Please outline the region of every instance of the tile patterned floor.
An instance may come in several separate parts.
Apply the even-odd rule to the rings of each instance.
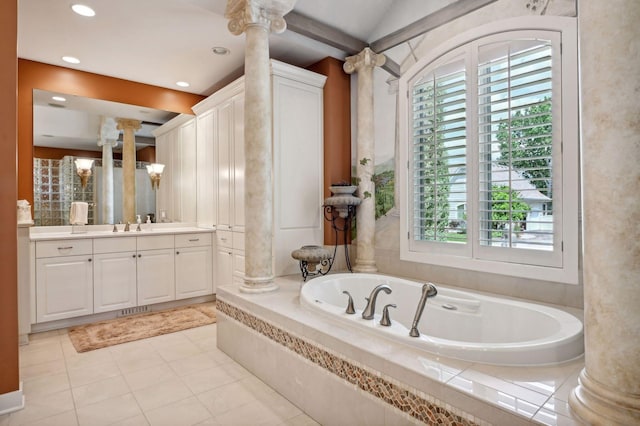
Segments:
[[[0,416],[0,426],[28,425],[33,426],[91,426],[114,425],[128,426],[151,425],[183,426],[196,425],[270,425],[309,426],[317,423],[222,352],[216,348],[216,324],[183,331],[79,354],[72,346],[65,329],[31,335],[30,345],[20,347],[20,367],[26,404],[23,410]]]

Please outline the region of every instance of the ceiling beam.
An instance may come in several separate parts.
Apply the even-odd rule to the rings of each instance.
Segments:
[[[378,53],[383,52],[394,47],[458,18],[498,0],[458,0],[426,16],[403,28],[389,34],[371,43],[370,46],[373,51]]]
[[[287,29],[304,36],[319,42],[333,47],[346,53],[347,56],[356,55],[369,45],[367,43],[345,33],[337,28],[327,25],[308,17],[301,15],[294,11],[290,11],[285,17],[287,25]],[[382,68],[384,69],[395,77],[400,77],[400,66],[388,58]]]
[[[287,29],[343,51],[350,55],[360,52],[368,45],[365,42],[353,37],[338,29],[322,23],[291,10],[285,17],[287,25]]]

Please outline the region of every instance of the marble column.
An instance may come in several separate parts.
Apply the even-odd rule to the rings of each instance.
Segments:
[[[269,51],[269,32],[280,33],[286,29],[286,23],[282,17],[293,8],[295,0],[228,0],[225,16],[229,19],[228,28],[232,34],[239,35],[244,32],[246,37],[245,54],[245,89],[244,132],[245,173],[245,276],[241,291],[251,293],[260,293],[276,290],[273,269],[273,189],[272,154],[272,106]]]
[[[136,159],[135,136],[135,131],[141,127],[141,121],[132,119],[125,119],[119,118],[117,121],[118,125],[117,128],[124,131],[123,136],[122,163],[123,185],[122,193],[123,205],[123,223],[134,223],[136,211],[136,186],[135,181]]]
[[[102,223],[109,224],[115,223],[114,212],[114,191],[113,168],[113,148],[117,145],[117,141],[119,134],[115,120],[110,117],[103,117],[101,125],[100,137],[97,145],[102,147],[102,191],[100,202],[101,206],[99,206],[101,210]]]
[[[349,75],[357,71],[357,138],[356,173],[358,181],[358,193],[362,201],[356,212],[357,240],[356,260],[353,268],[353,272],[376,272],[375,255],[375,190],[373,181],[375,148],[374,139],[373,80],[373,71],[374,67],[383,65],[386,59],[384,55],[374,53],[370,48],[366,48],[357,55],[347,57],[343,68]]]
[[[580,376],[578,385],[571,394],[569,403],[574,415],[587,425],[640,425],[640,235],[640,198],[637,192],[640,187],[640,113],[638,97],[640,90],[640,54],[638,40],[640,36],[640,3],[635,0],[617,0],[614,7],[610,3],[580,0],[579,13],[581,71],[582,179],[584,227],[585,366]]]

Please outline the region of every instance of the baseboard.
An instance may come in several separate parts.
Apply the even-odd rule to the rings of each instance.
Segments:
[[[14,391],[3,394],[0,394],[0,415],[7,414],[11,412],[19,410],[24,408],[24,397],[22,387],[22,382],[20,382],[20,386],[19,390]]]

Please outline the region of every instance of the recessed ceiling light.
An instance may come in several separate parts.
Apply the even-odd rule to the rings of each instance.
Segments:
[[[64,61],[73,64],[79,64],[80,62],[80,60],[74,57],[70,56],[63,56],[62,59]]]
[[[96,14],[94,10],[90,7],[82,4],[75,4],[71,6],[71,7],[74,12],[82,16],[88,17],[92,17]]]
[[[220,55],[227,55],[231,52],[230,51],[228,48],[220,46],[217,46],[212,48],[212,52],[215,54]]]
[[[189,83],[187,82],[182,81],[178,81],[177,83],[176,81],[176,85],[180,86],[181,87],[189,87]]]
[[[56,101],[65,102],[66,100],[67,99],[61,96],[53,96],[52,99]]]

